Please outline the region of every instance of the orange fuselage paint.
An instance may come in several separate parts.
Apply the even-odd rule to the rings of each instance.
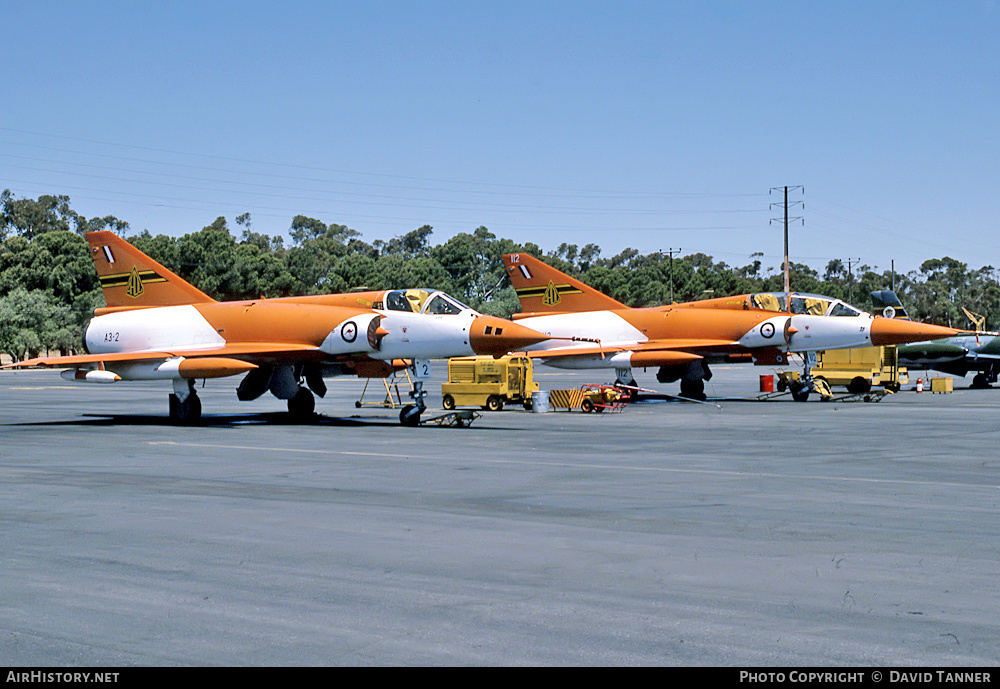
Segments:
[[[699,341],[710,340],[721,343],[712,347],[712,351],[723,353],[734,353],[746,350],[738,342],[741,337],[763,321],[784,314],[761,310],[728,309],[725,315],[718,314],[714,308],[707,309],[664,306],[620,310],[612,312],[638,330],[649,340],[682,340]],[[723,342],[732,343],[726,346]]]
[[[208,304],[198,304],[194,307],[226,342],[283,342],[316,346],[320,346],[335,326],[353,317],[372,313],[367,309],[362,309],[323,305],[315,302],[277,299],[239,302],[224,302]]]

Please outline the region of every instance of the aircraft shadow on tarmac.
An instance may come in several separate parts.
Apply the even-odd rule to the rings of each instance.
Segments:
[[[75,419],[60,421],[37,421],[3,424],[9,426],[150,426],[185,428],[210,427],[224,428],[252,425],[313,426],[348,427],[387,426],[399,426],[398,420],[388,419],[351,417],[345,418],[333,417],[317,414],[307,419],[296,419],[283,412],[249,414],[207,414],[202,416],[198,424],[189,426],[178,425],[167,416],[155,415],[121,414],[82,414]]]
[[[308,419],[294,418],[284,412],[268,412],[249,414],[204,414],[198,423],[190,426],[179,425],[166,416],[133,414],[82,414],[77,418],[58,421],[31,421],[0,424],[7,427],[60,426],[90,426],[99,427],[130,426],[134,427],[147,426],[181,428],[235,428],[249,426],[265,426],[340,427],[386,427],[403,428],[395,418],[361,417],[334,417],[316,413]],[[502,430],[487,424],[476,423],[479,430]],[[450,428],[443,425],[427,424],[421,428]],[[504,431],[528,429],[504,427]]]

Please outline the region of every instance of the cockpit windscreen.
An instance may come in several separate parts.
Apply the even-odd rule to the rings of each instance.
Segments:
[[[754,307],[770,311],[788,312],[796,314],[827,316],[860,316],[862,311],[838,299],[819,295],[777,292],[778,293],[759,293],[751,296],[751,302]]]
[[[385,308],[389,310],[440,315],[451,315],[460,313],[469,307],[442,292],[424,289],[409,289],[405,290],[394,290],[385,294]]]

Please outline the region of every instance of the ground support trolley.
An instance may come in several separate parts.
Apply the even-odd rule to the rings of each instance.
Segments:
[[[446,427],[467,427],[476,419],[482,416],[480,413],[470,410],[460,410],[427,419],[421,422],[421,425],[430,425]]]

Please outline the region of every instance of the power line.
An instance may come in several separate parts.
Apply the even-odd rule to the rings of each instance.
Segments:
[[[645,192],[571,188],[496,183],[471,180],[455,180],[384,173],[377,173],[337,168],[284,163],[159,148],[80,138],[4,127],[0,127],[0,131],[65,140],[80,143],[180,156],[237,163],[241,165],[261,165],[279,169],[292,169],[341,174],[457,185],[469,185],[507,189],[520,189],[591,195],[598,194],[610,194],[630,198],[662,198],[685,199],[714,198],[742,198],[760,196],[762,194],[738,193],[726,194],[690,192]],[[272,173],[249,172],[242,167],[238,171],[213,168],[202,168],[220,171],[281,177]],[[137,159],[141,162],[187,167],[199,167],[188,164]],[[80,151],[69,151],[73,153],[122,159],[137,160],[103,153],[91,153]],[[32,144],[22,143],[18,145],[59,150]]]

